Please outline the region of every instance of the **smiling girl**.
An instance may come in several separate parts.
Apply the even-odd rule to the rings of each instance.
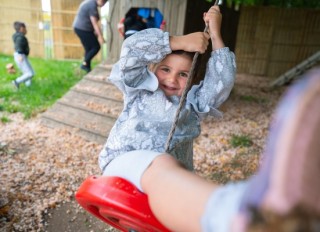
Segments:
[[[223,115],[217,108],[227,99],[233,86],[236,72],[235,55],[224,44],[221,37],[220,30],[222,17],[218,6],[213,6],[204,16],[204,20],[209,28],[208,32],[198,32],[180,36],[170,36],[168,32],[164,32],[159,29],[147,29],[136,33],[124,41],[121,52],[120,59],[113,67],[109,80],[123,92],[124,98],[124,108],[112,129],[105,145],[99,156],[99,165],[105,175],[107,165],[115,158],[125,153],[138,150],[146,150],[158,153],[165,152],[165,144],[178,107],[180,98],[186,85],[192,63],[192,59],[195,52],[204,53],[211,41],[213,50],[209,59],[204,79],[197,85],[192,86],[187,95],[186,103],[181,111],[175,133],[169,148],[171,154],[180,160],[191,170],[193,169],[193,140],[200,135],[200,121],[208,115],[217,116]],[[140,161],[136,161],[133,165],[140,165]],[[153,69],[149,67],[154,64]]]

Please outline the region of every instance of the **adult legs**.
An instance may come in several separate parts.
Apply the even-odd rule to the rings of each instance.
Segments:
[[[94,57],[99,51],[100,49],[100,45],[98,40],[94,33],[94,32],[85,31],[74,28],[75,32],[79,38],[85,50],[84,59],[82,66],[82,68],[86,70],[87,72],[91,71],[91,61]]]

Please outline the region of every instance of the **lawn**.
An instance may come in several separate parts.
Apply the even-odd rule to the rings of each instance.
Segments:
[[[44,111],[63,95],[86,74],[79,70],[79,61],[66,61],[48,60],[37,58],[29,58],[30,61],[36,73],[32,81],[32,85],[28,88],[22,83],[18,91],[13,85],[11,81],[21,75],[21,73],[15,64],[12,56],[0,54],[0,101],[1,121],[4,123],[10,120],[5,115],[12,113],[21,112],[26,119],[30,118]],[[9,74],[6,69],[7,63],[13,63],[17,72],[14,74]]]

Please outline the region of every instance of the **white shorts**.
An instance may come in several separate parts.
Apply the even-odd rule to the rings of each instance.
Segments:
[[[131,151],[123,154],[117,157],[108,164],[103,173],[104,176],[116,176],[121,177],[129,181],[135,185],[139,190],[143,192],[140,181],[142,176],[144,172],[149,166],[156,157],[163,154],[158,152],[143,150],[134,150],[136,151]]]

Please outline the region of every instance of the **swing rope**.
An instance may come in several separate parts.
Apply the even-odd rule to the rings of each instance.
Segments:
[[[175,116],[174,120],[167,139],[165,146],[165,151],[166,153],[170,153],[170,144],[172,140],[174,133],[178,123],[179,116],[186,99],[187,94],[191,86],[195,71],[197,61],[199,54],[199,52],[196,52],[193,58],[192,64],[189,72],[189,76],[185,87],[180,99],[180,100]],[[216,0],[214,4],[215,5],[221,5],[220,0]],[[204,31],[206,34],[208,31],[208,25],[206,25]]]

